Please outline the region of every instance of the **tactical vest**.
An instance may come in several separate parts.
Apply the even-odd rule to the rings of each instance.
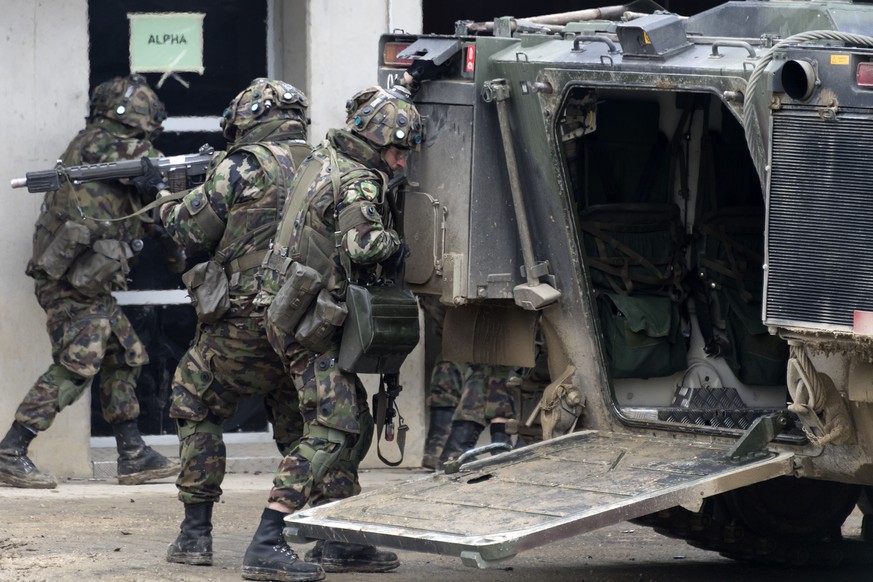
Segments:
[[[267,187],[258,198],[245,203],[231,205],[226,220],[222,220],[204,203],[204,209],[193,217],[207,234],[214,233],[216,238],[220,237],[215,254],[215,259],[224,266],[232,291],[237,288],[244,292],[253,290],[249,284],[255,276],[251,271],[260,265],[275,232],[279,215],[295,169],[309,153],[311,148],[303,141],[286,141],[249,144],[233,147],[228,151],[226,157],[242,151],[254,156],[267,178]],[[220,162],[221,158],[214,161],[215,166]]]
[[[341,249],[341,237],[343,232],[355,225],[345,224],[343,217],[337,210],[343,192],[349,185],[357,181],[368,179],[381,184],[383,202],[385,178],[377,172],[340,153],[332,145],[323,145],[313,151],[309,158],[300,166],[293,182],[272,244],[263,263],[263,276],[262,287],[267,296],[258,298],[262,303],[269,304],[287,278],[290,265],[295,261],[316,270],[323,278],[325,288],[341,297],[347,283],[347,274],[350,270],[348,257]],[[332,204],[332,220],[325,222],[315,207],[320,204]]]
[[[121,255],[127,255],[142,247],[137,242],[143,235],[142,219],[120,220],[108,220],[129,214],[142,207],[134,186],[118,181],[95,181],[77,185],[64,181],[59,189],[46,194],[33,236],[33,254],[27,270],[38,268],[45,272],[53,279],[60,279],[82,253],[97,241],[114,241]],[[92,122],[73,139],[60,159],[65,166],[101,163],[147,156],[160,156],[149,141],[132,137],[130,128],[104,119],[100,124]]]

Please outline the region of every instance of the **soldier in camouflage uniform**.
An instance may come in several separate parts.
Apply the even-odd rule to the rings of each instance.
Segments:
[[[256,394],[286,408],[272,411],[282,416],[280,424],[285,431],[280,446],[290,448],[302,433],[302,419],[297,408],[297,391],[267,339],[262,321],[265,307],[253,301],[261,286],[257,273],[275,231],[288,186],[298,165],[311,150],[306,143],[308,102],[304,94],[285,82],[258,78],[232,100],[224,115],[223,131],[230,144],[228,150],[213,157],[204,184],[188,191],[183,198],[160,205],[160,217],[169,234],[189,251],[209,253],[210,261],[194,267],[183,276],[198,315],[198,328],[193,345],[180,360],[173,379],[170,414],[177,421],[182,467],[176,483],[186,513],[177,538],[168,548],[167,561],[189,564],[212,565],[212,508],[221,496],[226,459],[221,424],[235,412],[239,400]],[[325,576],[320,567],[297,559],[284,543],[281,526],[269,532],[269,554],[279,554],[288,561],[286,572],[296,580],[319,580]],[[152,170],[151,188],[161,190],[160,173]],[[227,302],[209,303],[216,295]],[[159,191],[160,198],[170,193]]]
[[[65,181],[58,190],[46,194],[34,234],[33,254],[25,272],[34,279],[37,299],[47,316],[47,328],[52,346],[53,362],[27,393],[17,409],[13,425],[0,444],[0,482],[23,488],[55,488],[55,478],[38,470],[27,456],[28,446],[38,433],[49,428],[60,411],[78,400],[100,372],[99,397],[104,417],[112,426],[118,445],[118,479],[120,484],[136,484],[177,474],[179,466],[145,445],[136,424],[140,411],[135,391],[141,367],[149,362],[145,347],[110,292],[124,287],[130,262],[141,248],[145,224],[141,218],[111,222],[100,219],[126,216],[144,204],[131,184],[115,180],[74,185]],[[86,127],[74,138],[60,159],[65,166],[111,162],[160,155],[150,141],[161,129],[166,116],[163,104],[140,75],[106,81],[93,90]]]
[[[299,169],[283,212],[283,221],[274,244],[264,263],[264,279],[275,283],[265,287],[265,302],[273,301],[283,281],[281,276],[295,260],[320,273],[324,292],[341,303],[349,279],[367,280],[385,266],[404,260],[406,249],[392,225],[385,194],[388,177],[404,169],[410,150],[419,148],[423,135],[420,115],[403,88],[389,90],[373,87],[357,93],[347,104],[347,127],[332,130]],[[310,504],[315,505],[359,494],[358,465],[371,444],[373,427],[365,390],[355,374],[341,371],[336,364],[341,328],[333,328],[325,349],[310,351],[298,342],[297,333],[285,331],[272,317],[273,309],[282,301],[278,299],[267,315],[267,331],[274,349],[281,355],[298,387],[301,411],[305,423],[304,437],[282,461],[258,531],[245,555],[243,577],[261,575],[264,580],[285,570],[280,559],[268,564],[258,561],[264,542],[259,532],[273,519],[281,527],[283,516]],[[305,559],[320,563],[326,572],[386,572],[400,565],[396,555],[365,545],[319,541]],[[287,241],[283,236],[287,226],[293,232]],[[316,313],[317,300],[306,314]]]
[[[440,456],[440,467],[450,460],[457,458],[464,452],[475,447],[481,433],[485,427],[489,427],[491,442],[511,443],[511,437],[506,432],[505,427],[506,421],[515,418],[514,403],[507,389],[507,380],[513,372],[512,367],[454,363],[462,378],[460,395],[452,417],[451,429]]]
[[[491,366],[439,359],[431,371],[430,386],[427,402],[429,409],[429,421],[422,464],[426,468],[439,469],[448,461],[475,446],[484,427],[488,426],[491,434],[491,442],[511,442],[505,428],[506,421],[515,418],[514,404],[505,384],[513,370],[503,366]],[[420,301],[425,313],[433,323],[436,334],[441,338],[443,322],[448,307],[441,303],[436,296],[421,296]]]

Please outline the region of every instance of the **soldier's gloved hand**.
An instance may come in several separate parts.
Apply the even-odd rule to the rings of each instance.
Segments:
[[[158,243],[161,254],[166,264],[168,271],[172,273],[181,273],[185,271],[187,257],[184,250],[170,235],[162,225],[155,223],[151,223],[146,226],[146,233]]]
[[[405,277],[405,262],[410,253],[409,247],[405,242],[401,241],[399,248],[387,259],[381,263],[383,267],[383,272],[386,277],[392,279],[399,284],[403,284]]]
[[[147,157],[142,157],[141,162],[143,173],[141,176],[135,177],[132,181],[144,202],[148,203],[154,200],[159,192],[167,188],[162,175],[158,168],[152,164],[151,160]]]
[[[172,273],[183,273],[185,270],[187,257],[184,249],[180,246],[168,235],[158,240],[162,255],[166,264],[168,271]]]

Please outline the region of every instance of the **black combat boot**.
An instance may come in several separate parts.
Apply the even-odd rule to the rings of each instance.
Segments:
[[[14,421],[9,431],[0,443],[0,482],[20,488],[40,488],[49,489],[57,487],[57,481],[53,476],[39,471],[27,455],[28,446],[36,436],[36,432],[18,421]]]
[[[284,527],[284,513],[265,507],[259,525],[248,548],[245,553],[242,570],[242,578],[248,580],[264,580],[284,582],[304,582],[322,580],[325,576],[324,571],[318,564],[308,563],[299,559],[297,555],[287,544],[282,535]]]
[[[179,463],[168,459],[145,444],[134,419],[123,423],[113,425],[113,429],[117,443],[117,450],[119,455],[117,463],[117,477],[120,485],[136,485],[151,480],[164,478],[178,475],[180,468]]]
[[[511,435],[506,432],[506,424],[502,422],[498,423],[490,423],[490,435],[492,443],[504,443],[512,445]],[[495,455],[506,451],[498,450],[494,450],[490,454]]]
[[[435,470],[439,467],[439,459],[450,432],[454,409],[450,407],[431,407],[430,410],[428,431],[427,433],[422,462],[423,467]]]
[[[441,466],[451,460],[457,459],[460,455],[476,446],[480,435],[484,427],[475,422],[462,420],[457,420],[452,422],[452,428],[440,458]]]
[[[305,561],[319,563],[326,573],[356,572],[363,573],[377,573],[386,572],[396,569],[399,565],[399,558],[392,552],[378,550],[375,546],[331,541],[319,540],[312,549],[305,554]]]
[[[169,545],[166,558],[168,562],[192,565],[212,565],[212,519],[213,502],[204,502],[206,503],[185,504],[185,516],[180,527],[180,533],[174,542]]]

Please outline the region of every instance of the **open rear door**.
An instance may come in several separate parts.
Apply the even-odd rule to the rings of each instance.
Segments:
[[[292,540],[326,539],[386,546],[413,551],[458,556],[468,565],[482,568],[493,567],[523,551],[565,538],[683,504],[695,504],[703,498],[792,472],[792,452],[773,453],[762,460],[740,466],[726,462],[727,447],[585,430],[461,466],[461,472],[450,475],[439,473],[296,513],[286,518],[286,535]]]

